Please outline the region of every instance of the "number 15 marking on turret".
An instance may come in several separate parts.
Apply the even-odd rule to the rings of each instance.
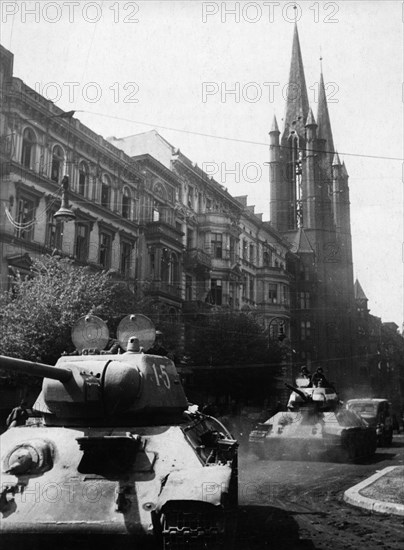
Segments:
[[[168,389],[170,389],[170,379],[168,374],[164,365],[157,365],[157,366],[153,363],[152,368],[154,372],[156,383],[157,386],[161,386],[160,382],[162,379],[164,386]]]

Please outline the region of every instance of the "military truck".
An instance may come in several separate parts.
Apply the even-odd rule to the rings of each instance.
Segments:
[[[346,406],[348,410],[353,411],[360,415],[368,424],[376,429],[378,445],[381,446],[391,445],[393,440],[393,420],[391,412],[391,406],[388,400],[383,398],[359,398],[348,400]]]

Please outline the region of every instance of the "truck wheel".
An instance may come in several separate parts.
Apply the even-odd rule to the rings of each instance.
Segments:
[[[384,442],[386,446],[388,446],[392,445],[393,437],[393,433],[394,432],[390,431],[389,432],[388,431],[384,437]]]

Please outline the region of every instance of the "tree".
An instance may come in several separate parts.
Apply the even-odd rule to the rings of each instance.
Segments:
[[[275,367],[282,362],[282,349],[278,341],[269,340],[261,325],[254,318],[251,314],[231,312],[222,311],[224,310],[194,317],[186,323],[185,355],[187,365],[194,366],[191,386],[188,392],[192,398],[194,392],[206,392],[211,395],[222,396],[232,396],[236,401],[245,400],[263,401],[273,391],[274,383]]]
[[[199,316],[188,324],[185,352],[189,359],[189,363],[195,365],[207,365],[216,366],[231,365],[272,364],[281,362],[281,348],[276,342],[270,341],[261,326],[251,314],[221,311]]]
[[[117,319],[135,311],[136,300],[134,295],[125,284],[113,280],[108,272],[91,272],[88,267],[78,267],[73,265],[73,261],[55,256],[43,256],[33,261],[30,277],[26,279],[18,278],[15,282],[11,291],[0,293],[0,354],[31,360],[54,364],[63,351],[72,350],[71,336],[71,328],[80,317],[89,313],[99,316],[108,322],[111,328],[115,328]]]

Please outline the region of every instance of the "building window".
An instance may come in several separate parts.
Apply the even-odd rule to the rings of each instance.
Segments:
[[[89,238],[89,225],[86,223],[80,223],[80,222],[76,224],[75,249],[75,256],[79,261],[86,262],[88,258]]]
[[[271,253],[268,251],[264,251],[263,256],[263,265],[266,267],[270,267],[271,265]]]
[[[30,128],[26,128],[23,133],[22,146],[21,160],[21,164],[26,168],[31,169],[33,168],[35,147],[36,140],[34,132]]]
[[[308,292],[300,292],[299,295],[300,305],[300,309],[309,309],[310,307],[310,293]]]
[[[111,258],[112,240],[111,235],[107,233],[102,232],[100,233],[99,250],[99,264],[106,269],[109,269],[111,265]]]
[[[178,284],[179,282],[179,263],[178,256],[174,253],[171,254],[170,263],[170,283]]]
[[[132,218],[131,217],[131,201],[130,194],[129,190],[125,187],[123,191],[122,204],[122,214],[123,218],[128,219]]]
[[[89,172],[88,166],[84,163],[81,163],[79,167],[79,180],[78,193],[83,196],[87,196],[88,192]]]
[[[208,198],[206,200],[206,211],[209,212],[212,210],[212,200]]]
[[[249,261],[252,263],[256,262],[255,261],[255,249],[253,244],[250,244],[249,247]]]
[[[103,176],[101,188],[101,205],[106,208],[110,208],[110,197],[111,191],[109,179],[108,180],[107,176]]]
[[[211,239],[211,243],[212,253],[214,258],[220,259],[222,258],[223,248],[223,235],[220,233],[212,233]]]
[[[277,284],[268,284],[268,299],[269,303],[277,303],[278,299],[277,294]]]
[[[269,330],[270,338],[273,339],[277,339],[281,340],[285,338],[286,334],[286,328],[285,321],[281,319],[275,318],[274,318],[270,321],[269,326]]]
[[[286,285],[281,285],[281,289],[282,293],[281,302],[282,304],[288,306],[289,304],[289,287]]]
[[[248,258],[248,248],[247,241],[244,239],[242,242],[242,256],[244,260],[247,260]]]
[[[250,300],[254,301],[254,290],[255,284],[254,278],[250,276],[249,283],[249,296]]]
[[[120,261],[120,271],[123,276],[128,277],[130,273],[131,259],[132,251],[132,247],[131,243],[124,241],[121,242]]]
[[[222,305],[222,281],[219,279],[212,279],[211,282],[211,293],[212,303],[216,305]]]
[[[233,264],[234,263],[237,261],[236,254],[236,241],[234,238],[230,238],[230,260]]]
[[[59,145],[55,145],[52,152],[51,175],[51,180],[58,183],[61,180],[62,176],[64,160],[64,153],[62,149]]]
[[[186,275],[185,284],[185,300],[188,301],[192,301],[192,277],[188,275]]]
[[[155,250],[152,246],[149,250],[150,266],[150,272],[152,279],[154,279],[155,273],[156,263],[156,259]]]
[[[46,245],[50,248],[60,250],[62,249],[63,231],[63,222],[58,221],[54,219],[54,212],[52,211],[47,213]]]
[[[188,206],[189,208],[193,208],[194,206],[194,189],[191,187],[189,187],[188,192]]]
[[[193,230],[188,228],[187,231],[187,249],[189,250],[193,248],[194,242],[194,232]]]
[[[29,241],[33,239],[33,232],[35,221],[35,206],[33,200],[23,196],[18,199],[17,206],[17,222],[18,226],[16,232],[16,236],[25,240]]]
[[[311,339],[311,322],[309,321],[301,321],[301,340],[307,340]]]
[[[246,295],[247,293],[247,276],[244,276],[242,280],[242,298],[244,301],[247,297]]]
[[[162,251],[161,258],[161,280],[165,282],[169,282],[170,272],[170,253],[168,249],[164,248]]]
[[[159,222],[160,220],[160,212],[157,204],[153,207],[152,216],[152,221],[155,222]]]

